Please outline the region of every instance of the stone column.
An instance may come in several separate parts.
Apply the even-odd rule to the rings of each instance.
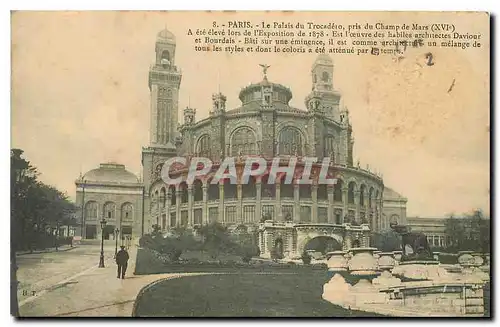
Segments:
[[[260,221],[262,217],[262,211],[261,196],[261,192],[262,184],[260,179],[256,181],[256,202],[255,214],[256,216],[255,218],[258,224]]]
[[[328,196],[328,204],[329,202],[328,209],[328,223],[335,223],[334,206],[334,187],[332,186],[327,186]]]
[[[355,212],[355,221],[359,223],[360,223],[360,201],[359,197],[360,195],[360,191],[355,191],[354,194]]]
[[[282,215],[281,200],[280,195],[281,191],[280,188],[281,184],[276,181],[275,186],[275,204],[274,209],[275,207],[275,213],[276,221],[282,221],[283,219]]]
[[[314,223],[317,223],[318,221],[318,212],[317,207],[318,209],[317,202],[317,191],[318,187],[316,184],[312,184],[311,187],[311,196],[312,202],[311,213],[312,217],[311,221]]]
[[[371,218],[370,227],[373,232],[374,230],[375,232],[376,228],[375,211],[372,202],[372,206],[370,207],[369,208],[369,212],[368,214],[369,220],[371,216]]]
[[[346,231],[343,243],[343,251],[346,251],[351,248],[352,241],[351,236],[349,231]]]
[[[176,225],[177,227],[181,226],[181,213],[180,213],[181,197],[182,193],[180,189],[176,189]]]
[[[219,184],[219,199],[218,218],[218,222],[221,223],[224,221],[224,184]]]
[[[344,219],[348,214],[348,187],[346,186],[345,185],[342,189],[343,196],[342,197],[343,209],[343,213],[341,218],[341,222],[344,223],[345,223]]]
[[[193,208],[193,195],[192,184],[189,184],[188,187],[188,225],[189,227],[194,225]]]
[[[207,184],[203,184],[202,188],[203,192],[203,199],[202,218],[202,225],[207,224],[209,224],[208,205],[208,186]]]
[[[237,201],[236,212],[237,218],[236,223],[238,224],[243,223],[243,214],[242,195],[242,186],[239,182],[237,185]]]
[[[295,183],[293,187],[294,187],[294,213],[293,222],[297,223],[300,222],[300,197],[299,184]]]
[[[379,231],[381,230],[381,217],[380,202],[379,198],[377,198],[375,204],[375,212],[376,226],[376,230]]]
[[[171,228],[170,227],[170,212],[171,198],[171,194],[170,192],[166,192],[166,201],[165,206],[166,216],[165,225],[167,226],[162,226],[162,228],[163,230]]]

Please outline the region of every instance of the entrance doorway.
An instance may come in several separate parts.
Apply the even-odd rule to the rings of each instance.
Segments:
[[[113,225],[106,225],[102,232],[103,232],[103,236],[104,240],[114,240],[115,234],[114,229],[115,231],[115,226]]]
[[[95,225],[86,225],[85,236],[86,239],[96,239],[97,237],[97,226]]]
[[[307,242],[304,248],[304,251],[308,251],[315,252],[319,254],[324,255],[329,252],[335,251],[342,250],[342,245],[335,239],[331,237],[327,236],[318,236],[313,238]]]

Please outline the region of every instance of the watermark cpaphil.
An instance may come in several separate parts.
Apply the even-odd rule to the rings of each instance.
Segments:
[[[203,178],[210,174],[212,178],[210,184],[218,184],[222,181],[229,181],[230,184],[238,184],[238,179],[240,184],[247,184],[251,177],[257,177],[267,175],[267,184],[274,184],[278,181],[285,184],[290,184],[294,183],[301,184],[313,184],[315,180],[317,184],[335,185],[337,181],[330,170],[331,164],[331,159],[327,157],[318,163],[318,157],[306,157],[298,158],[293,156],[286,159],[282,158],[276,157],[271,160],[267,160],[262,157],[255,156],[246,158],[243,162],[234,157],[226,157],[222,162],[214,164],[209,158],[201,157],[193,157],[188,160],[186,157],[172,157],[164,162],[161,172],[161,176],[164,182],[168,185],[175,185],[184,182],[191,184],[198,178]],[[171,176],[172,171],[186,171],[187,173],[180,174],[176,177]],[[212,167],[218,168],[212,175]],[[243,169],[236,169],[243,164]]]

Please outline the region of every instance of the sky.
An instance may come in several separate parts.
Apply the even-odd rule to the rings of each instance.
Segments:
[[[239,104],[238,93],[242,87],[262,79],[261,62],[269,65],[268,80],[289,86],[294,96],[289,105],[305,109],[304,100],[311,88],[311,67],[316,54],[235,54],[194,52],[194,39],[186,34],[188,29],[209,28],[214,20],[291,21],[349,24],[356,22],[451,22],[459,31],[482,33],[482,47],[466,49],[432,48],[434,66],[425,65],[427,48],[408,49],[403,60],[396,61],[390,56],[363,56],[334,54],[334,88],[340,91],[349,110],[355,138],[354,157],[363,166],[383,173],[384,184],[408,198],[407,215],[436,217],[465,212],[480,208],[489,213],[490,158],[489,59],[489,32],[488,17],[480,14],[409,14],[379,13],[375,16],[367,13],[268,13],[146,12],[16,12],[12,14],[12,115],[11,146],[25,150],[25,157],[39,168],[41,180],[75,197],[75,181],[80,174],[97,167],[100,163],[112,161],[124,164],[130,171],[139,175],[141,170],[141,147],[149,144],[150,96],[148,86],[148,71],[155,58],[155,37],[165,26],[177,36],[175,64],[182,70],[179,110],[189,105],[197,110],[197,121],[207,116],[212,104],[211,95],[219,90],[228,97],[227,108],[236,108]]]

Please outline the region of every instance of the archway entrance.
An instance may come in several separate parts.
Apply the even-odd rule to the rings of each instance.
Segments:
[[[316,253],[321,256],[324,256],[326,253],[334,251],[342,250],[342,244],[332,237],[328,236],[318,236],[313,238],[306,243],[304,247],[304,251],[308,252],[312,252]]]

